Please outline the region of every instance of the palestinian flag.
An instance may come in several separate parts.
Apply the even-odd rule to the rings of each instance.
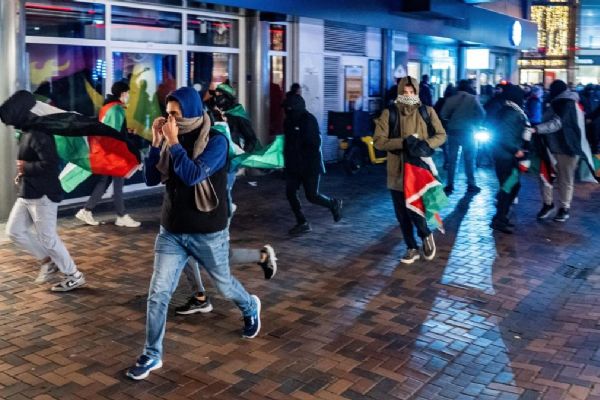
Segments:
[[[284,142],[284,135],[277,135],[272,143],[253,152],[238,155],[231,160],[231,169],[246,168],[273,169],[279,169],[284,167],[284,158],[283,154]]]
[[[586,136],[585,123],[585,115],[583,110],[583,106],[581,103],[577,103],[578,107],[576,107],[577,113],[577,121],[580,134],[580,141],[581,151],[583,155],[582,159],[585,166],[580,164],[579,176],[582,181],[596,183],[600,180],[600,176],[597,172],[597,160],[598,155],[593,155],[592,150]]]
[[[18,91],[9,98],[0,108],[0,118],[6,125],[11,125],[20,130],[54,135],[59,157],[68,163],[60,176],[63,189],[68,192],[73,190],[76,186],[92,174],[105,175],[119,177],[130,177],[140,166],[140,155],[138,150],[123,134],[93,118],[72,112],[68,112],[35,100],[34,96],[28,91]]]
[[[405,153],[403,185],[407,208],[425,219],[429,224],[436,225],[441,232],[444,232],[443,223],[439,213],[448,203],[448,199],[443,190],[442,183],[436,179],[437,171],[431,157],[413,157]]]

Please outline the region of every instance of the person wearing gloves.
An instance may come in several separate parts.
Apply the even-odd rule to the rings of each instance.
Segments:
[[[407,140],[411,136],[420,142],[420,146],[416,146],[413,142],[410,147],[422,149],[426,146],[432,150],[442,145],[446,139],[446,133],[434,109],[428,106],[422,109],[418,93],[419,84],[415,78],[405,77],[399,81],[397,98],[393,105],[383,111],[381,115],[375,122],[374,147],[381,151],[387,151],[387,186],[391,193],[397,219],[400,225],[407,247],[407,251],[400,261],[409,265],[421,257],[414,234],[415,227],[422,242],[423,257],[428,260],[435,258],[436,248],[433,234],[428,227],[426,219],[407,208],[404,190],[404,163],[408,149]],[[428,131],[428,125],[420,111],[426,111],[430,120],[431,132]]]

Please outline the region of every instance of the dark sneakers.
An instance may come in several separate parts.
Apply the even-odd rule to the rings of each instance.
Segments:
[[[271,245],[267,244],[261,249],[261,253],[267,255],[264,261],[257,263],[263,270],[265,279],[268,280],[272,279],[275,275],[277,271],[277,260],[275,252]]]
[[[481,190],[481,188],[475,185],[468,185],[467,188],[467,192],[469,193],[473,193],[475,194],[480,192]]]
[[[406,264],[411,264],[420,259],[420,254],[419,249],[408,249],[405,255],[401,258],[400,262]]]
[[[333,205],[331,211],[333,216],[334,222],[338,222],[342,219],[342,215],[343,201],[339,199],[333,199]]]
[[[565,208],[560,208],[555,217],[554,216],[554,221],[559,222],[565,222],[570,217],[569,213],[569,209]]]
[[[294,235],[310,232],[312,230],[310,224],[307,222],[303,222],[305,223],[295,225],[295,226],[288,231],[289,234]]]
[[[200,300],[194,295],[189,298],[186,304],[175,308],[176,314],[183,315],[187,315],[197,313],[207,313],[212,311],[213,307],[209,300],[208,296],[204,296],[204,300]]]
[[[427,237],[423,238],[423,255],[425,259],[426,260],[430,261],[431,260],[435,257],[436,253],[436,247],[433,235],[433,233],[430,233]]]
[[[250,295],[255,300],[256,304],[256,309],[253,315],[248,316],[244,316],[244,327],[242,336],[249,339],[254,338],[257,336],[261,328],[261,321],[260,317],[261,311],[261,302],[257,295]]]
[[[544,203],[542,209],[538,212],[537,217],[537,219],[542,220],[548,218],[551,212],[554,208],[554,204],[549,204],[551,205],[545,204]]]
[[[126,375],[128,378],[136,380],[142,380],[148,377],[151,371],[158,369],[162,367],[162,360],[152,358],[146,355],[141,355],[136,361],[136,365],[133,367],[127,370]]]
[[[502,222],[495,219],[493,219],[490,225],[491,228],[495,230],[503,233],[510,234],[514,233],[514,232],[510,225],[513,225],[507,222]]]

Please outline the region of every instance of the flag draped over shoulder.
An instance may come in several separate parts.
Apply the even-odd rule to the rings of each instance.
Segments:
[[[0,118],[5,124],[13,126],[17,129],[34,133],[54,135],[59,157],[68,163],[60,175],[62,188],[68,192],[72,190],[80,183],[92,174],[105,175],[119,177],[129,177],[139,168],[141,158],[138,150],[123,134],[93,118],[73,112],[68,112],[35,100],[34,96],[28,91],[18,91],[0,106]]]
[[[436,178],[437,174],[437,170],[431,157],[416,157],[404,152],[404,169],[403,186],[406,202],[406,207],[417,214],[426,219],[428,223],[436,226],[442,232],[444,232],[443,223],[439,213],[448,203],[448,199],[443,190],[441,182]]]

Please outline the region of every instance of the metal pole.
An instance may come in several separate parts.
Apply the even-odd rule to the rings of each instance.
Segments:
[[[25,31],[24,4],[23,0],[0,0],[0,55],[0,69],[3,73],[0,82],[0,104],[17,90],[25,88],[26,74],[25,57]],[[0,122],[0,220],[6,220],[9,214],[16,197],[14,181],[14,177],[16,172],[15,163],[17,152],[16,142],[14,136],[15,131]]]
[[[248,61],[247,65],[249,69],[248,96],[247,95],[248,102],[247,107],[252,121],[252,125],[260,141],[264,144],[268,139],[268,122],[269,102],[264,99],[268,99],[269,91],[269,65],[267,45],[268,43],[268,30],[263,28],[259,12],[256,12],[248,18],[247,32],[248,44]]]

